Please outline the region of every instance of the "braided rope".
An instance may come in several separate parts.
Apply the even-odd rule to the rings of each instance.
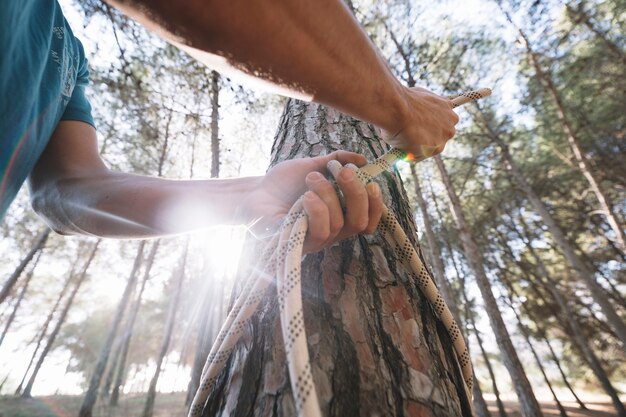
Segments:
[[[250,275],[227,317],[209,354],[202,373],[200,385],[194,396],[188,416],[197,417],[201,415],[206,401],[227,361],[267,289],[275,278],[283,339],[291,385],[297,412],[299,417],[321,417],[321,412],[310,365],[301,295],[301,261],[303,245],[308,227],[308,221],[302,206],[302,199],[298,199],[285,218],[278,234],[272,237],[262,254],[259,268]],[[462,334],[449,309],[412,244],[395,217],[384,205],[379,230],[391,244],[397,259],[408,269],[450,335],[464,381],[467,397],[471,398],[473,379],[469,352]],[[392,149],[374,162],[359,169],[354,166],[343,167],[335,160],[329,162],[328,169],[336,179],[341,169],[353,169],[364,185],[383,172],[391,169],[394,163],[407,157],[406,153],[397,149]],[[460,94],[451,98],[453,107],[490,95],[489,88]]]

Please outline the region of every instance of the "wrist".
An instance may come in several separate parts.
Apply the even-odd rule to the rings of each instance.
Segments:
[[[379,94],[379,104],[375,107],[381,111],[377,118],[378,120],[373,122],[385,131],[392,136],[397,134],[402,130],[405,125],[405,121],[409,118],[410,108],[406,95],[406,88],[398,81],[394,78],[392,83],[386,86]]]

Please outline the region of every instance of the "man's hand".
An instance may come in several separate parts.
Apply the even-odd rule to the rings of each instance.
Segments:
[[[415,87],[405,89],[405,106],[399,113],[398,121],[383,131],[383,139],[392,146],[413,154],[416,160],[424,159],[438,154],[443,151],[448,140],[455,135],[455,125],[459,120],[458,116],[452,109],[452,105],[449,99],[439,96],[424,88]]]
[[[343,194],[345,203],[345,214],[333,185],[322,175],[329,160],[335,159],[344,165],[350,163],[360,166],[368,161],[362,156],[351,152],[339,151],[326,156],[286,161],[275,166],[262,178],[256,191],[252,192],[244,203],[247,217],[251,219],[253,233],[264,234],[275,231],[283,218],[297,199],[304,193],[303,205],[309,220],[309,227],[304,246],[304,252],[316,252],[342,239],[361,233],[374,233],[381,217],[383,205],[379,185],[373,182],[365,186],[357,179],[355,173],[349,169],[343,169],[337,179],[337,183]]]

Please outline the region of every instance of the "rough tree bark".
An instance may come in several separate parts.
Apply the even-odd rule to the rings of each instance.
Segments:
[[[172,291],[168,305],[168,309],[164,333],[156,362],[156,369],[150,382],[145,405],[143,412],[142,417],[152,417],[154,408],[154,404],[156,396],[156,389],[160,374],[163,361],[168,351],[176,319],[182,286],[184,280],[189,242],[187,238],[178,268],[174,271],[170,280],[169,291]]]
[[[79,417],[92,417],[93,409],[97,399],[97,395],[102,377],[106,367],[113,343],[131,295],[136,285],[138,273],[137,273],[143,258],[143,252],[146,241],[141,241],[138,246],[137,252],[134,263],[123,294],[118,304],[112,324],[95,366],[88,389],[83,400],[79,413]]]
[[[26,398],[31,397],[31,392],[38,373],[46,357],[51,350],[70,309],[73,303],[75,297],[82,285],[86,280],[88,270],[95,256],[100,240],[93,244],[93,245],[89,256],[84,265],[80,274],[77,278],[73,288],[60,314],[56,324],[50,335],[46,344],[37,362],[26,386],[21,396]]]
[[[11,275],[4,284],[0,292],[0,305],[10,293],[13,287],[28,264],[38,251],[39,252],[43,248],[50,234],[50,229],[48,227],[38,235],[32,247],[26,256],[22,260]]]
[[[376,415],[381,416],[469,416],[471,412],[464,390],[462,377],[446,331],[435,318],[434,312],[409,275],[395,259],[390,247],[378,234],[370,237],[362,236],[341,242],[319,253],[307,255],[303,262],[302,283],[305,325],[307,330],[313,377],[324,416]],[[259,311],[245,331],[241,342],[237,345],[204,409],[204,416],[294,416],[295,410],[282,343],[275,289],[271,286]],[[374,128],[321,106],[289,100],[282,116],[273,151],[272,163],[291,158],[323,154],[339,149],[359,151],[372,160],[386,150]],[[386,174],[379,180],[385,200],[415,243],[416,230],[403,188],[397,176]]]
[[[500,149],[505,167],[510,174],[513,180],[523,192],[535,210],[540,216],[548,229],[558,247],[574,270],[577,278],[587,286],[595,302],[599,305],[611,326],[624,346],[626,346],[626,325],[608,299],[605,290],[597,283],[594,274],[576,252],[573,245],[569,242],[565,234],[550,213],[535,191],[526,179],[514,161],[507,145],[492,126],[485,115],[476,103],[478,117],[486,129],[489,137]]]
[[[461,240],[465,256],[470,267],[474,273],[476,282],[481,294],[490,323],[502,355],[503,362],[511,377],[520,405],[521,414],[526,417],[539,417],[543,415],[521,363],[518,357],[507,330],[491,288],[491,285],[485,271],[483,261],[477,245],[472,236],[458,197],[441,157],[437,155],[434,159],[438,168],[450,199],[453,215]]]
[[[424,230],[430,254],[431,265],[433,266],[433,274],[436,284],[450,309],[452,314],[462,331],[467,342],[466,328],[462,323],[457,304],[458,303],[446,279],[445,270],[442,253],[433,229],[427,204],[423,196],[419,178],[416,171],[415,165],[411,165],[411,175],[414,185],[416,199],[421,212],[424,225]],[[479,383],[475,380],[473,388],[474,404],[476,413],[480,417],[489,417],[490,413],[486,403]]]

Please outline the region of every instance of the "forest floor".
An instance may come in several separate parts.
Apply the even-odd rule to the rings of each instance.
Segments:
[[[77,415],[82,400],[82,396],[70,396],[58,395],[26,399],[10,396],[0,396],[0,417],[73,417]],[[122,398],[118,407],[112,408],[105,405],[97,405],[94,410],[94,417],[136,417],[141,416],[145,400],[144,395],[127,395]],[[177,393],[157,395],[154,411],[154,417],[185,417],[182,405],[184,394]],[[581,410],[575,402],[563,402],[569,417],[612,417],[616,415],[610,403],[598,401],[585,402],[589,410]],[[559,412],[552,402],[546,401],[541,403],[545,417],[559,416]],[[508,417],[519,417],[518,404],[512,401],[504,401]],[[493,416],[499,416],[495,401],[488,401],[489,408]]]

